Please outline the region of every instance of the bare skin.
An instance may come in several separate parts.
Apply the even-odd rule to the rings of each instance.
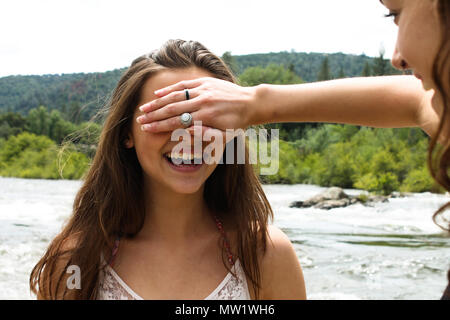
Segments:
[[[228,128],[245,128],[253,124],[284,122],[322,122],[348,124],[384,128],[421,127],[430,136],[436,132],[443,113],[442,101],[433,93],[435,85],[432,78],[431,67],[439,46],[440,32],[434,0],[383,0],[382,2],[394,17],[399,29],[396,50],[392,58],[393,66],[400,69],[408,68],[414,71],[415,76],[402,76],[359,78],[339,80],[308,84],[282,86],[272,85],[262,85],[246,88],[216,79],[206,78],[184,81],[161,89],[156,93],[159,99],[143,104],[142,109],[146,113],[138,120],[148,132],[160,132],[173,130],[179,126],[178,116],[184,112],[191,112],[195,120],[200,120],[204,125],[224,130]],[[183,89],[189,89],[191,100],[184,101]],[[439,143],[446,144],[449,136],[440,136]],[[450,133],[450,128],[446,128],[443,132]]]

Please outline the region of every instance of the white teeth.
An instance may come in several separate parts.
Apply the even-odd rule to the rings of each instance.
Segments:
[[[174,160],[191,160],[202,159],[202,154],[187,154],[187,153],[175,155],[176,154],[171,154],[171,152],[169,152],[164,154],[164,156],[166,156]]]

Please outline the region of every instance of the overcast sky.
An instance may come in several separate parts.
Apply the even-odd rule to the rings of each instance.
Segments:
[[[315,52],[365,54],[369,56],[377,56],[381,45],[385,47],[387,57],[391,56],[394,48],[397,30],[392,21],[383,17],[387,11],[377,0],[176,0],[121,0],[0,0],[0,76],[16,74],[45,74],[87,72],[100,72],[128,66],[134,58],[159,47],[166,39],[177,38],[199,41],[219,56],[230,50],[235,55],[284,51]]]

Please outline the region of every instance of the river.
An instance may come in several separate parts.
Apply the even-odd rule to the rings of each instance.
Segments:
[[[449,196],[426,193],[415,193],[411,197],[390,199],[388,203],[377,203],[371,208],[360,204],[329,210],[288,208],[291,201],[304,200],[326,189],[318,186],[300,185],[264,185],[264,190],[274,210],[274,224],[282,229],[292,241],[303,269],[309,299],[439,299],[446,285],[446,272],[450,264],[450,238],[430,220],[433,212],[449,200]],[[35,299],[30,293],[28,283],[30,271],[42,255],[51,240],[57,233],[70,214],[74,196],[81,185],[80,181],[0,178],[0,299]],[[358,195],[362,190],[344,189],[347,194]]]

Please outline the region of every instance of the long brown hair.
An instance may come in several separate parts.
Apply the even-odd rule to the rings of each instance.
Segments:
[[[169,40],[159,49],[135,59],[121,77],[107,105],[108,112],[99,141],[95,156],[74,201],[72,215],[62,231],[53,239],[44,255],[33,269],[30,278],[30,289],[40,297],[46,299],[95,299],[98,291],[100,271],[107,265],[101,261],[101,253],[109,262],[115,236],[133,237],[140,231],[143,225],[145,214],[143,174],[134,148],[128,149],[123,145],[131,128],[132,117],[139,101],[141,88],[147,79],[161,70],[197,67],[209,72],[217,78],[232,82],[237,82],[232,73],[223,61],[198,42],[178,40]],[[250,280],[257,299],[261,283],[259,263],[266,247],[267,225],[273,217],[273,213],[254,168],[248,161],[248,146],[245,144],[245,164],[219,164],[205,183],[204,198],[209,208],[224,220],[231,222],[223,227],[235,230],[237,237],[236,254],[240,261],[246,275]],[[77,265],[81,273],[81,289],[68,289],[64,280],[68,277],[66,270],[69,265]],[[231,271],[226,261],[224,245],[222,247],[222,259],[226,268]],[[238,146],[238,137],[234,137],[234,148]]]
[[[448,191],[450,191],[450,180],[449,176],[450,156],[450,140],[446,140],[444,144],[438,147],[438,152],[434,152],[441,133],[446,137],[450,137],[450,132],[444,132],[444,128],[448,128],[450,116],[449,114],[450,96],[450,4],[448,0],[438,0],[436,3],[441,25],[441,45],[433,66],[433,78],[437,88],[436,93],[441,96],[443,104],[443,111],[438,130],[436,134],[431,139],[428,151],[428,166],[432,176],[436,181]],[[450,220],[444,216],[444,211],[450,208],[450,202],[447,202],[434,213],[433,218],[436,224],[446,231],[450,231]],[[450,284],[450,269],[448,272],[448,279]]]

